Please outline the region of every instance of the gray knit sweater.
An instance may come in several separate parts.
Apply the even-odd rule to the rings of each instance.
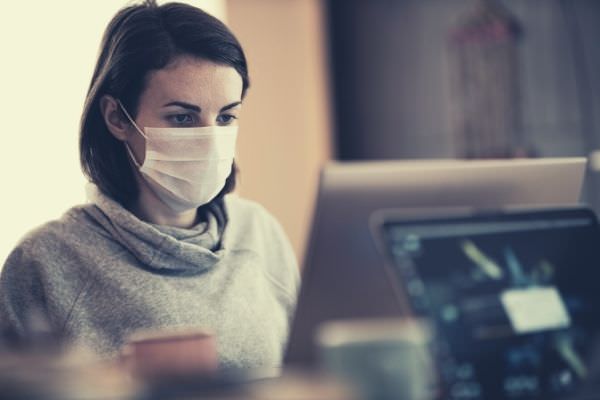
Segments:
[[[232,195],[225,197],[226,226],[220,231],[217,217],[210,213],[208,220],[190,229],[183,229],[153,225],[140,220],[120,205],[92,187],[89,204],[72,208],[61,219],[46,224],[26,236],[7,259],[0,276],[0,331],[18,336],[27,335],[27,317],[36,309],[47,316],[51,329],[57,334],[76,344],[88,346],[101,356],[114,356],[131,333],[139,329],[157,329],[195,326],[207,328],[215,332],[221,365],[225,367],[275,367],[280,364],[288,333],[289,322],[294,309],[299,283],[299,274],[293,252],[279,224],[259,205]]]

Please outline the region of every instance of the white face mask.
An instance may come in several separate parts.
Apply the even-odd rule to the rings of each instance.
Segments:
[[[222,190],[231,171],[234,158],[238,126],[217,126],[186,128],[153,128],[145,127],[142,132],[119,101],[122,109],[132,124],[146,140],[145,158],[142,166],[138,163],[129,146],[125,143],[131,159],[157,196],[168,206],[177,212],[193,209],[208,203]]]

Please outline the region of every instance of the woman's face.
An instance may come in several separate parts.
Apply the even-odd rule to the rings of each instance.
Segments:
[[[137,114],[134,121],[142,130],[146,127],[196,127],[237,125],[241,109],[242,79],[238,72],[232,67],[214,63],[203,59],[182,56],[163,69],[150,72],[146,79],[146,86],[140,96]],[[127,140],[136,158],[141,164],[144,160],[145,150],[145,140],[133,127]]]

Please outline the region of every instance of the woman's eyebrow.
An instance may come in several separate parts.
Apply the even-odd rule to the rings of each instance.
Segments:
[[[223,107],[220,111],[223,112],[235,107],[243,103],[241,101],[237,101],[239,102],[232,103]]]
[[[163,107],[172,106],[177,106],[194,111],[199,113],[202,109],[200,107],[189,103],[178,101],[175,101],[164,104]]]

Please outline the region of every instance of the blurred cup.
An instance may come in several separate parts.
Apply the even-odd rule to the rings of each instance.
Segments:
[[[210,332],[202,329],[192,328],[183,329],[154,331],[139,331],[132,335],[122,351],[122,358],[124,363],[136,377],[144,379],[161,378],[168,378],[195,375],[214,375],[218,370],[218,359],[215,336]]]
[[[399,319],[372,319],[366,320],[333,321],[322,324],[316,333],[322,362],[325,369],[345,382],[356,390],[361,398],[371,400],[389,399],[400,400],[428,400],[432,398],[433,371],[428,346],[430,331],[422,321]]]

